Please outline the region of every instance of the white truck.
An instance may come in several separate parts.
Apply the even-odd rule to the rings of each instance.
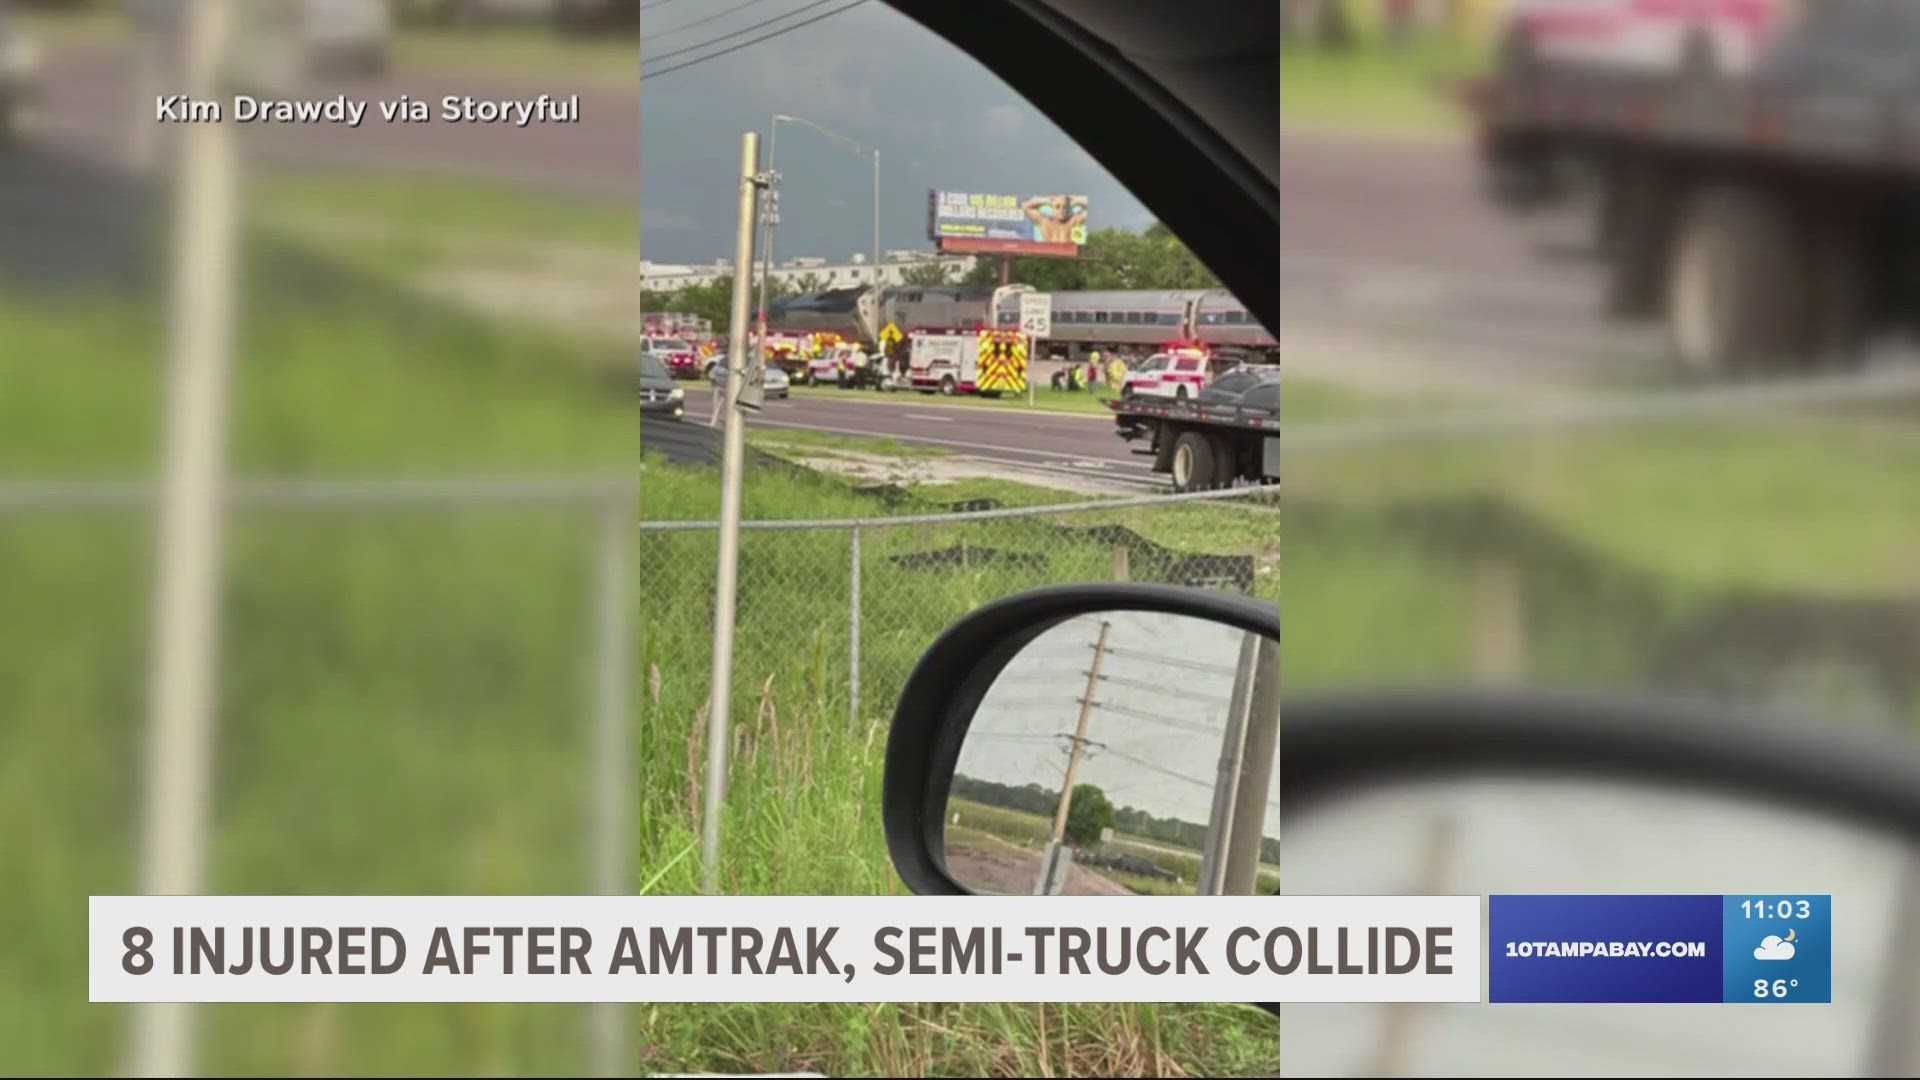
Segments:
[[[946,396],[974,392],[977,387],[977,356],[975,336],[970,334],[928,333],[911,334],[909,345],[909,382],[913,389],[925,393],[936,392]]]

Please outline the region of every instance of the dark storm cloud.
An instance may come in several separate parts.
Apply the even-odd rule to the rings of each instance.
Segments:
[[[1091,196],[1094,226],[1143,224],[1148,217],[1136,201],[1041,114],[973,60],[880,3],[868,3],[830,19],[684,71],[645,79],[641,88],[642,256],[653,261],[705,261],[732,252],[735,192],[732,185],[741,131],[765,131],[774,112],[804,117],[881,151],[882,241],[886,247],[925,246],[926,192],[930,188],[1016,193],[1071,191]],[[813,254],[837,259],[871,247],[871,166],[836,143],[794,124],[780,125],[776,164],[784,179],[777,255]],[[698,57],[698,51],[658,62],[652,59],[799,8],[803,0],[770,0],[675,34],[675,29],[743,5],[741,0],[679,0],[643,15],[643,73]]]

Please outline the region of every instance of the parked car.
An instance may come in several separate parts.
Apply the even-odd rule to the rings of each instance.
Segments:
[[[762,387],[765,398],[789,399],[791,385],[789,377],[786,372],[777,366],[770,363],[764,368],[762,375]],[[717,387],[723,385],[730,375],[723,356],[709,363],[707,377]]]
[[[684,417],[684,392],[662,361],[656,355],[642,350],[639,361],[639,388],[640,410],[642,416],[657,416],[678,420]]]
[[[37,45],[7,0],[0,0],[0,146],[23,141],[31,132],[37,118],[39,103],[39,63]]]
[[[702,364],[697,350],[686,340],[680,338],[651,336],[643,339],[642,352],[653,355],[662,362],[674,378],[691,379],[700,377]]]

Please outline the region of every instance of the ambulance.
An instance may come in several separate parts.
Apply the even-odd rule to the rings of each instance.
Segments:
[[[909,385],[916,391],[947,396],[976,393],[990,397],[1026,391],[1028,337],[1016,331],[981,328],[973,331],[915,331],[909,335]]]

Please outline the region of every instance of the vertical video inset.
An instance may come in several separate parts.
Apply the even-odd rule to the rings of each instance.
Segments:
[[[973,54],[938,35],[931,7],[675,0],[642,13],[640,431],[641,878],[657,893],[889,895],[909,891],[888,849],[881,796],[893,717],[921,657],[949,626],[993,603],[1046,586],[1151,584],[1271,606],[1278,603],[1278,341],[1239,297],[1131,190],[1141,157],[1091,154],[1001,76],[1014,35]],[[945,779],[943,876],[977,894],[1241,895],[1277,889],[1277,645],[1234,625],[1140,608],[1137,592],[1090,604],[1010,653]],[[683,1071],[811,1069],[826,1074],[1250,1075],[1274,1071],[1274,1019],[1251,1006],[954,1005],[714,1007],[659,1006],[656,1067]]]

